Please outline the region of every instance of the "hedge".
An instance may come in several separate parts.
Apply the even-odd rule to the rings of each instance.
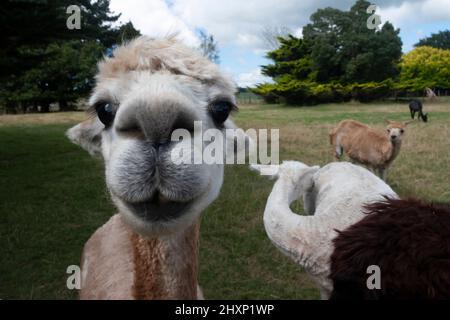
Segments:
[[[353,99],[362,102],[368,102],[389,97],[394,90],[394,82],[390,79],[380,82],[359,83],[344,85],[337,83],[328,83],[324,84],[308,81],[301,81],[293,79],[279,79],[278,83],[268,84],[261,84],[252,89],[254,93],[259,95],[268,103],[284,102],[290,104],[298,104],[313,105],[321,103],[338,102],[345,102]]]

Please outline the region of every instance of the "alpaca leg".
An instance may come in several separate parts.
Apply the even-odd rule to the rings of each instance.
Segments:
[[[311,191],[309,192],[305,192],[303,199],[304,210],[307,215],[313,215],[315,211],[316,194],[315,191]]]
[[[335,158],[338,160],[340,160],[343,154],[343,149],[341,145],[337,144],[336,143],[335,150]]]
[[[331,294],[329,290],[326,289],[321,287],[322,288],[319,288],[321,299],[322,300],[327,300],[329,299]]]
[[[415,115],[413,110],[411,108],[410,110],[410,114],[412,119],[414,119],[414,115]]]
[[[380,178],[384,181],[386,181],[387,171],[386,169],[382,168],[380,169],[379,170],[379,174]]]
[[[205,300],[202,289],[201,288],[198,283],[197,286],[197,300]]]

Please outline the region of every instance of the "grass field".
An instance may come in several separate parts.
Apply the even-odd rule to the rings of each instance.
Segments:
[[[0,244],[0,299],[69,299],[76,298],[77,292],[66,289],[66,269],[68,265],[78,264],[82,247],[92,232],[106,221],[115,210],[109,201],[103,178],[102,163],[68,141],[63,134],[67,128],[85,117],[83,113],[60,113],[43,115],[0,116]],[[207,299],[317,299],[319,295],[313,284],[298,266],[278,252],[265,235],[262,218],[265,203],[273,184],[242,166],[227,166],[225,181],[221,195],[203,216],[200,255],[200,283]],[[333,160],[327,132],[340,120],[350,118],[371,124],[382,129],[384,119],[408,120],[409,114],[406,105],[388,104],[350,104],[298,108],[275,105],[244,105],[235,117],[237,123],[244,128],[280,128],[280,159],[294,159],[310,164],[325,164]],[[425,106],[429,114],[429,123],[413,123],[408,128],[400,155],[389,174],[388,183],[402,196],[416,196],[430,200],[450,202],[450,102]]]

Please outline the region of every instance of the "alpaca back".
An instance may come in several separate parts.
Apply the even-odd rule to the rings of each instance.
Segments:
[[[388,163],[393,161],[394,150],[389,138],[384,134],[362,123],[352,120],[344,120],[337,127],[330,135],[330,142],[333,144],[339,144],[350,159],[359,163],[376,167],[381,167]]]
[[[331,299],[450,299],[450,206],[446,204],[429,204],[414,200],[388,199],[370,204],[366,208],[368,215],[363,219],[339,234],[334,241],[334,251],[331,257],[331,277],[334,288]],[[368,290],[366,283],[368,277],[367,268],[371,265],[379,266],[381,273],[381,290]]]

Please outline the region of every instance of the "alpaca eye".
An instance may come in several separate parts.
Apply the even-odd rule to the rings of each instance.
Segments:
[[[228,117],[230,113],[235,107],[231,102],[227,101],[216,101],[212,103],[209,106],[211,114],[214,121],[219,124],[223,123]]]
[[[404,129],[402,129],[400,131],[402,135],[404,133]]]
[[[115,111],[112,104],[108,103],[97,103],[95,107],[97,114],[97,115],[99,119],[105,126],[107,128],[111,125],[114,119],[115,115]]]
[[[387,132],[390,133],[390,129],[387,129]]]

